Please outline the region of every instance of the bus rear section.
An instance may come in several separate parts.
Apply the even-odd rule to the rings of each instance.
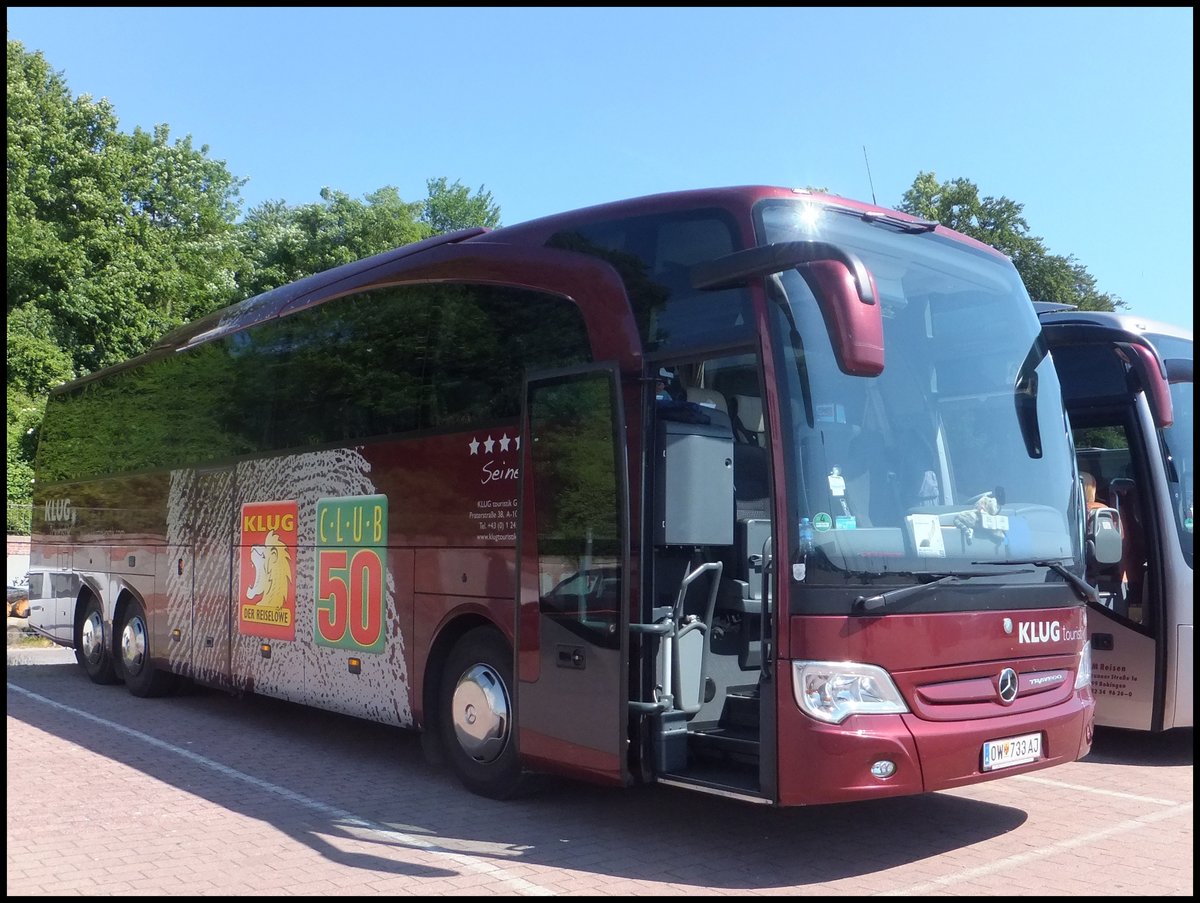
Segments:
[[[1094,662],[1093,683],[1099,725],[1151,733],[1194,726],[1194,574],[1192,512],[1194,485],[1193,356],[1191,331],[1125,314],[1044,307],[1040,316],[1061,380],[1080,473],[1095,489],[1095,516],[1111,516],[1123,538],[1121,560],[1088,574],[1101,592],[1089,611],[1089,634]]]

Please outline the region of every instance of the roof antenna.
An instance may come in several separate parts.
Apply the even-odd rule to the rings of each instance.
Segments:
[[[863,145],[864,160],[866,164],[870,186],[871,187],[872,203],[877,206],[873,184],[873,179],[872,179],[865,145]]]

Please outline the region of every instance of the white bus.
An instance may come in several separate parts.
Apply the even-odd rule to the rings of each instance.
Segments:
[[[1193,727],[1193,443],[1193,344],[1192,331],[1126,314],[1072,310],[1052,305],[1036,305],[1058,371],[1071,424],[1079,470],[1095,477],[1099,498],[1117,511],[1124,538],[1121,564],[1088,575],[1100,590],[1100,603],[1088,606],[1098,725],[1151,732]]]

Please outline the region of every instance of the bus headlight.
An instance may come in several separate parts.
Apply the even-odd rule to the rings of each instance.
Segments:
[[[908,708],[889,674],[878,666],[853,662],[793,661],[793,687],[795,700],[800,709],[815,719],[832,724],[839,724],[852,714],[895,714],[908,712]]]
[[[1091,679],[1092,662],[1090,637],[1087,627],[1087,613],[1085,608],[1082,619],[1082,630],[1084,638],[1083,647],[1080,654],[1080,658],[1074,688],[1078,690],[1090,685]]]
[[[1091,655],[1091,646],[1090,641],[1086,637],[1080,655],[1080,659],[1074,686],[1076,690],[1089,686],[1091,681],[1092,660]]]

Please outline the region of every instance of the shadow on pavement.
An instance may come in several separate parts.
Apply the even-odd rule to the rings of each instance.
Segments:
[[[1085,763],[1155,766],[1178,766],[1193,764],[1194,728],[1180,728],[1158,734],[1097,726],[1091,752],[1081,761]]]

